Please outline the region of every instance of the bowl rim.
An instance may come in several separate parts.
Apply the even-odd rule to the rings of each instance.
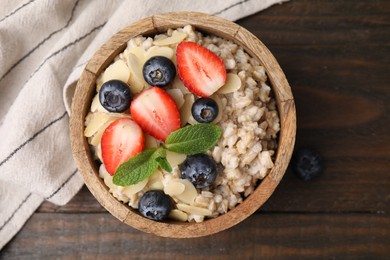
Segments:
[[[88,188],[101,205],[117,218],[128,225],[142,231],[164,237],[179,238],[197,237],[214,234],[234,226],[251,215],[267,201],[281,180],[286,170],[294,148],[296,133],[296,118],[295,105],[291,89],[283,72],[275,58],[265,45],[255,36],[247,30],[235,23],[216,16],[195,12],[172,12],[152,16],[135,22],[112,36],[90,59],[78,81],[72,102],[70,120],[70,133],[72,153],[78,168]],[[198,31],[219,36],[233,41],[243,47],[247,53],[258,60],[264,67],[276,99],[281,126],[278,138],[278,147],[275,158],[274,166],[268,174],[256,188],[252,194],[234,208],[216,218],[208,219],[200,223],[158,222],[144,218],[129,206],[117,200],[110,192],[99,175],[97,166],[92,158],[87,140],[84,136],[84,121],[89,109],[95,90],[95,82],[98,76],[114,59],[117,55],[126,48],[127,41],[138,35],[150,35],[165,32],[169,28],[175,29],[189,24],[193,25]]]

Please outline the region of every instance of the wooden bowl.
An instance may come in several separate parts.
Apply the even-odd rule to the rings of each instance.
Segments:
[[[177,12],[157,15],[138,21],[117,33],[97,51],[86,66],[78,82],[72,105],[70,124],[71,142],[73,155],[88,188],[100,203],[113,215],[121,221],[139,230],[165,237],[183,238],[204,236],[219,232],[235,225],[254,213],[271,195],[283,176],[291,158],[296,134],[296,118],[294,102],[290,87],[283,72],[271,52],[265,47],[263,43],[247,30],[232,22],[216,17],[200,13],[188,12]],[[98,173],[98,169],[93,159],[86,139],[83,134],[85,118],[90,108],[91,102],[95,92],[95,82],[98,76],[115,58],[120,53],[125,49],[128,40],[138,35],[151,35],[164,32],[169,28],[178,28],[189,24],[193,25],[195,29],[205,33],[216,35],[233,41],[244,47],[247,53],[259,60],[264,66],[276,98],[281,124],[275,163],[269,174],[264,178],[252,194],[241,203],[227,213],[213,219],[208,219],[201,223],[158,222],[147,219],[138,214],[137,211],[122,203],[112,196]]]

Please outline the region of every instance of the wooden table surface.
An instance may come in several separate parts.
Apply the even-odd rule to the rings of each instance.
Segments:
[[[122,257],[141,259],[204,259],[211,257],[215,259],[236,258],[255,259],[277,258],[370,259],[390,259],[390,75],[390,0],[293,0],[282,5],[277,5],[237,22],[256,35],[268,46],[280,63],[292,87],[297,106],[298,128],[296,148],[309,147],[317,150],[324,156],[326,167],[325,172],[320,178],[307,182],[301,181],[289,170],[271,198],[259,211],[240,224],[224,232],[208,237],[184,240],[161,238],[135,230],[118,221],[103,209],[85,187],[77,195],[70,203],[61,207],[46,203],[42,205],[13,240],[0,253],[1,259],[40,259],[64,257],[69,258],[99,258],[118,259]]]

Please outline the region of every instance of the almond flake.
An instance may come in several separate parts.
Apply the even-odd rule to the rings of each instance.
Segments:
[[[164,192],[169,195],[171,196],[175,196],[179,195],[183,193],[185,189],[185,185],[182,183],[175,181],[170,181],[164,188]]]
[[[184,222],[188,220],[188,214],[180,210],[176,209],[172,209],[169,215],[168,216],[169,218],[179,221]]]
[[[212,213],[209,209],[192,206],[186,204],[182,204],[178,203],[176,205],[178,209],[188,213],[191,214],[199,215],[203,216],[207,216],[212,215]]]
[[[171,45],[179,43],[183,41],[187,36],[187,34],[179,32],[175,32],[171,37],[169,37],[162,39],[155,40],[153,43],[153,45],[162,46]]]
[[[173,88],[178,89],[180,89],[182,91],[183,95],[187,94],[191,94],[191,93],[188,89],[180,79],[178,76],[176,76],[172,84],[173,84]]]
[[[146,53],[146,60],[150,59],[151,57],[158,56],[163,56],[167,58],[172,60],[172,59],[174,56],[174,51],[172,48],[168,47],[166,47],[152,46]]]
[[[148,184],[148,185],[151,191],[152,190],[164,190],[164,187],[162,182],[160,181],[153,181]]]
[[[182,91],[178,89],[168,89],[166,92],[172,97],[176,104],[179,110],[181,108],[184,103],[184,97]]]
[[[91,112],[107,112],[106,108],[105,110],[104,108],[101,104],[99,98],[99,92],[98,95],[97,93],[93,99],[91,106]]]
[[[146,57],[146,53],[144,49],[141,47],[135,47],[131,49],[130,48],[129,53],[135,54],[134,55],[138,58],[139,64],[141,67],[142,68],[147,59]]]
[[[157,139],[145,133],[144,132],[145,142],[145,149],[153,148],[157,148],[158,147],[158,143]]]
[[[127,54],[128,66],[131,74],[130,78],[128,82],[130,84],[130,88],[133,94],[136,94],[142,91],[147,84],[143,78],[141,61],[138,58],[135,54],[131,53]]]
[[[180,179],[175,181],[180,182],[185,185],[185,191],[180,194],[176,196],[179,200],[185,203],[192,204],[196,197],[197,197],[198,193],[196,189],[193,184],[189,181],[185,179]]]
[[[192,112],[188,119],[188,123],[192,125],[198,124],[200,123],[196,121],[192,115]]]
[[[93,113],[89,122],[87,126],[84,131],[84,136],[86,137],[90,137],[94,135],[100,128],[103,125],[107,122],[110,117],[109,114],[101,112],[96,112],[98,113]]]
[[[217,124],[222,118],[223,114],[223,105],[222,101],[218,95],[216,94],[215,94],[210,97],[210,98],[215,99],[213,100],[217,103],[219,112],[218,113],[217,117],[212,121],[213,124]]]
[[[171,166],[172,168],[180,164],[185,160],[187,156],[184,154],[177,153],[167,150],[166,153],[166,158],[168,162]]]
[[[93,136],[89,142],[91,145],[96,146],[100,143],[101,139],[102,136],[106,128],[113,122],[119,118],[129,117],[129,115],[128,114],[112,113],[114,114],[109,114],[110,116],[106,122],[102,125],[100,127],[97,131]]]
[[[127,186],[124,187],[122,193],[128,197],[130,198],[133,195],[140,191],[145,187],[148,182],[148,181],[147,177],[146,179],[136,184]]]
[[[184,103],[181,108],[180,110],[180,114],[181,126],[182,126],[186,125],[191,115],[191,109],[194,102],[194,95],[192,94],[188,94],[184,96]]]
[[[226,94],[231,93],[236,91],[240,88],[242,84],[240,78],[235,74],[231,73],[227,73],[226,83],[217,91],[217,93],[222,94]]]
[[[105,70],[102,81],[105,82],[116,79],[116,80],[120,80],[124,82],[128,82],[130,77],[130,71],[126,64],[123,60],[117,60]]]

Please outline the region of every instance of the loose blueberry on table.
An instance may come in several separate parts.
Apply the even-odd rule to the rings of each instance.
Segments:
[[[319,153],[313,150],[305,148],[306,149],[301,149],[296,152],[293,157],[292,164],[292,168],[294,172],[297,176],[303,180],[308,181],[318,177],[323,171],[323,160]]]

